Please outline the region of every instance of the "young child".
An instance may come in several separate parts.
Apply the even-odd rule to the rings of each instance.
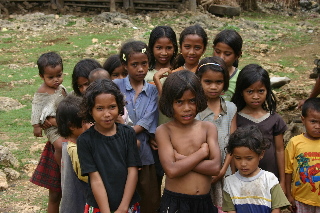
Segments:
[[[111,55],[105,62],[103,65],[103,68],[109,72],[111,79],[112,80],[116,79],[120,79],[125,78],[128,74],[126,70],[124,68],[121,63],[120,58],[118,54],[114,54],[116,55]]]
[[[292,138],[287,145],[285,151],[285,170],[287,193],[287,197],[292,205],[291,211],[299,213],[320,213],[320,136],[320,98],[308,98],[302,106],[302,114],[301,118],[306,130],[306,132]]]
[[[196,119],[204,121],[208,121],[216,125],[218,132],[218,139],[222,162],[222,168],[218,176],[214,177],[212,186],[211,195],[214,204],[219,210],[221,213],[222,203],[223,180],[225,176],[231,175],[230,163],[231,161],[231,156],[225,153],[225,147],[228,143],[229,135],[235,131],[236,127],[236,116],[237,108],[232,102],[226,101],[221,97],[221,93],[228,90],[229,80],[229,75],[224,61],[219,57],[215,56],[205,58],[200,61],[196,74],[200,79],[202,87],[207,98],[208,107],[197,115]]]
[[[170,122],[163,124],[156,129],[156,139],[158,146],[160,161],[166,174],[165,187],[161,201],[159,212],[162,213],[187,212],[194,213],[209,213],[218,212],[212,203],[209,192],[211,187],[212,176],[218,175],[220,168],[220,152],[217,137],[217,130],[215,125],[211,122],[195,120],[196,115],[207,107],[205,95],[201,87],[201,83],[195,74],[187,70],[183,70],[169,75],[164,84],[163,93],[159,101],[159,107],[162,113],[173,119]]]
[[[263,158],[260,162],[259,167],[264,170],[275,173],[274,174],[279,178],[280,184],[285,193],[284,153],[284,146],[283,135],[287,128],[286,124],[281,117],[281,116],[276,113],[276,100],[270,85],[270,79],[267,71],[257,64],[249,64],[243,68],[239,75],[236,86],[235,92],[231,100],[237,107],[238,114],[237,115],[237,127],[240,127],[248,125],[257,125],[266,139],[267,138],[270,143],[270,148],[266,150]]]
[[[285,207],[290,205],[281,187],[277,178],[273,173],[260,169],[258,165],[264,154],[269,144],[265,139],[259,128],[255,125],[250,125],[243,127],[239,127],[230,137],[229,142],[226,148],[233,158],[235,165],[238,170],[236,173],[230,176],[226,177],[223,194],[223,211],[230,213],[280,213],[280,208]]]
[[[173,66],[173,72],[184,70],[189,70],[193,72],[196,72],[197,67],[201,57],[205,52],[208,40],[207,35],[204,29],[200,25],[196,24],[188,27],[183,30],[180,35],[179,41],[180,47],[180,52],[175,59]],[[160,79],[165,75],[170,74],[169,70],[163,70],[156,73],[154,77],[154,81],[160,95],[161,95],[162,91],[162,85]]]
[[[153,78],[155,74],[161,70],[161,75],[157,78],[160,78],[162,84],[164,81],[166,76],[165,74],[166,72],[170,73],[173,63],[175,57],[176,57],[178,50],[176,35],[172,28],[168,26],[157,26],[152,30],[149,38],[149,42],[148,46],[151,52],[150,53],[151,58],[150,63],[150,68],[145,79],[146,82],[154,84]]]
[[[33,126],[33,130],[34,136],[38,137],[42,137],[42,128],[44,128],[44,132],[48,138],[48,139],[53,145],[55,149],[55,154],[54,154],[56,162],[60,165],[61,163],[61,151],[63,138],[58,134],[57,126],[55,120],[56,111],[56,107],[59,103],[66,95],[66,89],[62,86],[63,78],[63,66],[61,57],[57,54],[53,52],[49,52],[41,55],[37,62],[38,67],[39,71],[39,75],[43,81],[42,85],[40,86],[34,96],[32,103],[32,109],[31,122]],[[51,126],[46,129],[45,125]]]
[[[156,87],[153,85],[145,82],[144,80],[149,68],[150,53],[146,44],[140,41],[130,41],[123,44],[120,51],[120,58],[124,67],[128,72],[128,76],[123,79],[115,79],[114,81],[118,86],[124,95],[129,116],[133,123],[133,128],[136,133],[137,139],[141,142],[139,151],[143,167],[139,172],[139,178],[137,186],[137,190],[141,196],[140,204],[142,213],[146,213],[155,212],[159,205],[160,199],[160,194],[158,187],[155,165],[155,161],[151,149],[149,142],[150,137],[153,137],[158,123],[158,107],[157,103],[158,99],[158,93]]]
[[[82,59],[84,60],[80,60],[75,66],[73,70],[72,77],[72,81],[73,93],[78,96],[82,96],[89,85],[89,81],[88,77],[91,71],[97,68],[102,68],[101,64],[97,61],[93,59]]]
[[[225,100],[230,101],[234,93],[237,79],[240,72],[238,68],[238,61],[242,54],[242,47],[243,41],[241,36],[234,30],[232,30],[226,29],[217,34],[213,42],[213,50],[214,48],[213,56],[218,56],[224,60],[226,64],[229,74],[230,77],[228,90],[223,92],[225,93],[222,95]]]
[[[60,212],[84,212],[84,207],[86,203],[86,195],[89,189],[88,181],[88,177],[81,176],[81,169],[78,158],[76,141],[79,135],[83,133],[84,131],[90,127],[90,124],[83,122],[82,118],[78,116],[82,99],[80,97],[72,95],[68,95],[65,99],[61,101],[57,109],[56,118],[58,126],[58,131],[61,136],[65,138],[65,140],[62,144],[61,176],[62,197],[60,207]]]
[[[89,176],[89,183],[90,189],[87,196],[87,203],[84,213],[95,212],[109,213],[112,212],[118,212],[139,213],[139,196],[135,190],[138,177],[138,169],[141,165],[138,148],[137,149],[136,138],[134,130],[129,126],[115,122],[119,114],[123,114],[124,100],[123,96],[117,86],[110,79],[99,79],[90,84],[83,98],[80,115],[84,120],[95,123],[90,128],[79,136],[77,140],[78,154],[81,167],[81,174],[84,176]]]
[[[88,80],[89,80],[89,84],[94,81],[98,79],[110,79],[110,74],[105,69],[101,68],[97,68],[93,70],[89,73]]]
[[[61,177],[59,168],[61,163],[61,151],[63,138],[58,134],[58,130],[55,119],[57,105],[66,95],[66,89],[62,86],[63,78],[63,65],[61,57],[56,52],[49,52],[41,55],[37,62],[39,74],[43,81],[43,83],[35,94],[32,103],[32,108],[31,123],[33,126],[33,132],[36,137],[42,137],[42,128],[49,141],[47,142],[41,155],[39,163],[30,180],[32,183],[49,189],[48,213],[54,213],[59,212],[59,206],[61,198]]]

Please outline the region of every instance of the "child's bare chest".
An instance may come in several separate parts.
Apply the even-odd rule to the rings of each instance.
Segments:
[[[193,129],[195,130],[181,131],[176,131],[172,132],[171,136],[171,141],[174,149],[179,153],[187,156],[193,153],[198,150],[201,146],[202,143],[206,142],[206,132],[200,129]]]

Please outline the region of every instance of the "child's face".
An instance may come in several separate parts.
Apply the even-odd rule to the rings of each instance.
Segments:
[[[174,101],[173,105],[173,109],[174,113],[173,118],[178,122],[182,124],[189,124],[193,122],[195,117],[197,113],[196,103],[195,99],[195,95],[189,90],[186,90],[181,98]]]
[[[122,65],[118,67],[114,69],[114,70],[111,75],[111,80],[117,79],[121,79],[125,78],[128,74],[128,73],[124,68]]]
[[[265,101],[266,100],[267,90],[265,86],[261,81],[258,81],[256,82],[248,87],[249,88],[244,89],[242,93],[244,100],[246,104],[246,107],[253,109],[257,109],[262,107],[262,105]]]
[[[144,79],[147,73],[149,68],[148,59],[147,55],[143,53],[133,53],[129,58],[127,62],[127,65],[124,66],[125,68],[128,72],[130,79],[130,81],[138,82],[142,82]]]
[[[208,70],[204,72],[201,78],[201,83],[206,96],[209,99],[215,99],[219,98],[224,86],[224,78],[223,73],[210,70]]]
[[[259,161],[263,158],[263,154],[259,155],[247,147],[235,147],[233,151],[233,157],[236,168],[238,169],[240,174],[245,177],[252,177],[258,174],[260,170],[258,166],[259,165]]]
[[[84,77],[78,77],[77,82],[78,88],[81,94],[85,94],[84,93],[89,85],[90,83],[89,84],[89,79]]]
[[[224,43],[220,42],[213,46],[214,51],[213,52],[213,56],[217,56],[221,58],[225,61],[226,65],[228,68],[232,67],[234,62],[240,57],[238,56],[237,56],[232,48],[228,45]]]
[[[162,38],[157,39],[153,47],[153,54],[157,63],[164,65],[170,65],[170,61],[172,57],[174,52],[174,48],[173,44],[170,39],[166,37],[162,37]]]
[[[119,111],[117,103],[114,95],[110,94],[103,93],[98,95],[97,95],[95,99],[95,104],[93,108],[92,109],[92,116],[95,122],[95,127],[99,132],[108,134],[109,132],[113,130],[114,126],[114,124],[119,114]]]
[[[185,59],[185,63],[189,65],[196,65],[198,64],[201,57],[205,51],[205,48],[203,43],[203,39],[199,36],[195,34],[190,34],[185,37],[181,45],[181,53],[184,59]]]
[[[57,65],[56,67],[48,66],[47,65],[44,69],[44,72],[43,76],[40,76],[43,80],[46,85],[50,88],[56,89],[62,84],[63,80],[63,73],[61,65]]]
[[[308,110],[307,112],[307,116],[303,117],[303,115],[301,118],[306,130],[305,136],[310,139],[315,140],[320,139],[320,112],[318,112],[315,110]]]

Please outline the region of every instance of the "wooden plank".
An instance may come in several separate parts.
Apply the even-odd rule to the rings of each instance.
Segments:
[[[82,4],[68,3],[65,2],[65,5],[71,6],[82,7],[88,7],[103,8],[108,8],[111,6],[107,5],[96,5]]]
[[[134,1],[134,4],[151,4],[166,5],[178,5],[181,3],[177,2],[161,2],[147,1]]]
[[[176,11],[176,9],[174,8],[162,8],[148,7],[136,7],[135,5],[134,9],[141,10],[150,10],[163,11],[161,10],[170,11]]]

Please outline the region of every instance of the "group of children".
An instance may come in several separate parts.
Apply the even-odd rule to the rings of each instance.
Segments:
[[[67,96],[62,83],[63,67],[61,57],[55,53],[44,53],[38,60],[39,75],[44,80],[33,100],[32,121],[35,136],[42,136],[42,128],[51,143],[47,143],[31,182],[49,188],[48,212],[59,212],[59,203],[61,212],[140,212],[145,213],[204,212],[280,212],[280,208],[288,207],[292,212],[320,212],[319,160],[320,118],[320,102],[317,98],[306,101],[302,109],[302,119],[307,132],[292,139],[284,149],[283,135],[287,128],[285,123],[276,112],[276,99],[271,88],[268,72],[258,65],[250,64],[239,70],[238,61],[242,53],[242,38],[235,30],[222,30],[214,39],[212,57],[201,58],[206,50],[208,39],[206,32],[200,25],[194,25],[186,28],[181,32],[178,45],[175,32],[169,26],[158,26],[152,30],[148,45],[140,41],[130,41],[123,44],[118,54],[107,59],[103,66],[93,59],[83,59],[75,65],[72,76],[73,94]],[[164,192],[160,193],[163,175],[166,175]],[[47,175],[55,177],[54,181],[41,179]],[[52,160],[53,155],[58,165],[54,166]],[[60,180],[63,193],[58,185]]]

